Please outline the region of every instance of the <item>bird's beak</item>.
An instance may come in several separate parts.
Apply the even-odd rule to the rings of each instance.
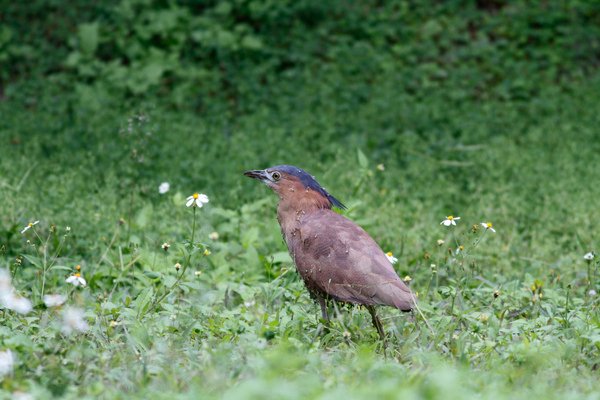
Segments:
[[[260,180],[261,181],[268,181],[270,180],[268,175],[265,170],[251,170],[244,172],[244,175],[251,178]]]

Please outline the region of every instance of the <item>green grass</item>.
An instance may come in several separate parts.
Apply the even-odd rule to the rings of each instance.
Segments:
[[[101,93],[36,91],[34,86],[23,85],[21,94],[0,104],[0,255],[3,268],[10,270],[19,293],[33,301],[35,310],[26,315],[0,310],[0,350],[11,349],[18,360],[13,372],[2,379],[2,393],[28,392],[38,396],[129,398],[363,398],[367,396],[426,399],[513,398],[599,398],[600,332],[599,296],[588,296],[589,289],[600,291],[597,260],[588,267],[582,255],[598,248],[600,119],[597,109],[600,77],[561,90],[548,87],[528,101],[451,99],[441,88],[422,98],[396,93],[391,85],[375,82],[367,98],[357,99],[353,88],[312,82],[299,89],[295,83],[276,86],[238,114],[220,102],[201,114],[169,108],[156,99],[126,106]],[[275,217],[276,197],[264,187],[240,175],[246,169],[262,168],[281,163],[295,164],[309,170],[329,191],[350,207],[346,215],[361,224],[383,247],[397,255],[399,276],[410,275],[431,332],[420,317],[380,308],[390,339],[385,357],[367,312],[361,309],[341,310],[328,334],[323,333],[318,308],[309,298],[286,253]],[[46,309],[41,302],[41,276],[45,275],[45,293],[68,294],[68,305],[85,309],[89,332],[67,336],[61,332],[60,309]],[[184,206],[185,198],[196,190],[208,194],[211,202],[198,211],[194,245],[190,246],[193,212]],[[79,263],[89,287],[73,288],[64,281]],[[176,281],[175,263],[185,264],[191,260],[180,283],[160,304],[154,304]],[[471,225],[491,220],[498,233],[472,232]],[[456,228],[446,229],[438,224],[448,214],[462,217]],[[40,219],[35,232],[19,233],[29,221]],[[160,196],[157,189],[160,182],[169,180],[172,190]],[[466,247],[462,255],[449,255],[460,243]],[[172,245],[166,254],[159,246],[165,241]],[[210,232],[218,232],[219,240],[208,239]]]

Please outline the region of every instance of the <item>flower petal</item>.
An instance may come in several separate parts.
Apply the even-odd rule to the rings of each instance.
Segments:
[[[44,303],[48,308],[52,307],[56,307],[61,305],[66,301],[66,297],[62,295],[58,294],[54,294],[50,295],[44,295],[43,299]]]
[[[191,207],[194,203],[195,199],[191,196],[186,199],[186,205],[187,207]]]
[[[204,203],[208,203],[209,201],[209,199],[207,195],[203,194],[199,194],[198,200]]]
[[[78,277],[78,281],[82,286],[86,286],[87,285],[87,281],[82,277]]]
[[[198,208],[202,208],[203,204],[201,200],[199,199],[201,198],[199,198],[195,200],[196,205]]]
[[[12,304],[9,305],[9,309],[10,308],[14,311],[21,314],[25,314],[29,313],[32,309],[32,305],[31,301],[25,298],[21,297],[16,297],[16,295],[13,299]]]

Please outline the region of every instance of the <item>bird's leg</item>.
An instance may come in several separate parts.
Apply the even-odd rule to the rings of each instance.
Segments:
[[[326,322],[328,325],[330,321],[328,314],[327,306],[327,302],[325,299],[325,298],[319,296],[319,302],[321,309],[322,315],[322,317]]]
[[[329,334],[330,321],[327,308],[327,300],[321,296],[317,296],[321,309],[322,315],[323,325],[319,325],[318,329],[317,330],[317,335],[321,335],[321,333]]]
[[[366,306],[367,309],[371,315],[373,324],[377,330],[381,339],[383,343],[384,348],[384,352],[387,346],[386,341],[385,334],[382,323],[378,316],[377,316],[375,307],[373,306]]]

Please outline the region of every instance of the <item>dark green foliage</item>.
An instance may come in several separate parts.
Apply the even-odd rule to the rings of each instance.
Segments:
[[[369,97],[368,87],[379,82],[392,85],[397,92],[425,96],[442,87],[452,101],[468,98],[530,99],[543,85],[567,83],[595,71],[600,61],[600,4],[592,1],[550,2],[514,1],[425,1],[405,2],[300,0],[296,1],[249,0],[213,1],[172,1],[124,0],[103,2],[73,1],[67,6],[59,1],[15,2],[4,7],[0,35],[0,59],[7,66],[1,70],[3,85],[40,74],[53,76],[72,89],[75,82],[128,97],[168,96],[169,102],[175,105],[210,111],[215,98],[225,100],[238,111],[251,107],[250,100],[263,93],[272,93],[274,87],[291,83],[291,88],[314,79],[327,86],[332,78],[340,78],[358,90],[353,95],[365,99]]]

